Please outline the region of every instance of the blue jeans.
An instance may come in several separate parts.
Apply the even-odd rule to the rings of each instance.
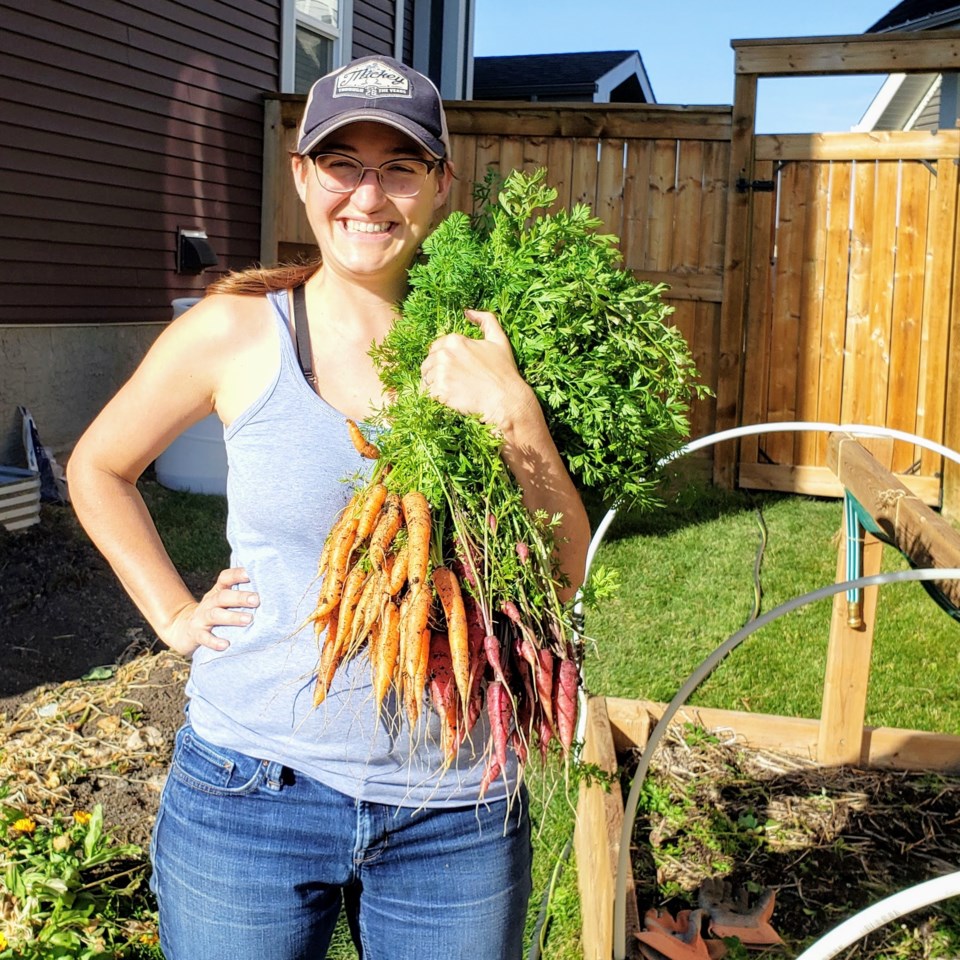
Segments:
[[[400,809],[352,799],[274,762],[253,758],[203,741],[188,724],[178,732],[171,772],[165,785],[153,836],[151,885],[159,904],[161,945],[167,960],[323,960],[343,903],[362,960],[519,960],[530,886],[531,845],[525,792],[507,813],[505,803],[455,808]]]

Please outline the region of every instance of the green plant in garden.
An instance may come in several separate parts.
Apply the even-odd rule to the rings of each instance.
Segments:
[[[76,811],[66,824],[58,815],[46,826],[12,806],[0,803],[0,960],[12,958],[19,960],[95,960],[119,957],[160,957],[144,883],[147,867],[138,846],[114,843],[104,829],[102,809],[98,804],[92,812]]]

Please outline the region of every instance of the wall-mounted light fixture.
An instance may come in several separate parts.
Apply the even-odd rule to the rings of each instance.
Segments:
[[[176,272],[182,274],[200,274],[205,268],[217,265],[218,260],[209,243],[205,230],[190,230],[178,228],[177,232],[176,255]]]

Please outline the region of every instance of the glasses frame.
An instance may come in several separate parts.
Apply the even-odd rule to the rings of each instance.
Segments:
[[[378,185],[385,195],[394,199],[408,199],[418,196],[431,172],[442,166],[443,160],[430,160],[419,157],[407,157],[390,159],[377,166],[368,166],[361,164],[357,158],[334,151],[323,151],[307,155],[312,163],[317,180],[321,187],[329,192],[341,195],[350,194],[360,186],[367,171],[376,171]],[[390,193],[385,187],[383,181],[383,167],[403,161],[412,161],[423,164],[427,168],[423,181],[420,186],[414,193],[398,195]],[[354,186],[344,189],[336,189],[323,182],[316,160],[323,156],[337,157],[351,162],[359,166],[358,180]]]

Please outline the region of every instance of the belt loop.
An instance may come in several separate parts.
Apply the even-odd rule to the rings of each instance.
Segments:
[[[276,761],[270,761],[264,760],[263,762],[265,769],[266,785],[268,789],[278,792],[282,789],[282,776],[284,768],[283,764]]]

